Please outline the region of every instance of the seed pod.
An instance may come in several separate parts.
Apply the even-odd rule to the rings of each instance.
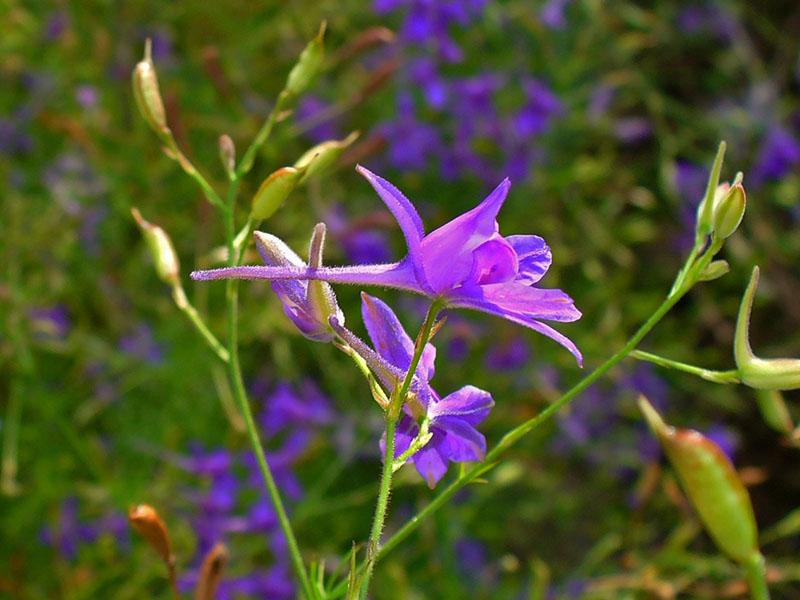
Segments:
[[[222,134],[218,140],[220,159],[227,174],[230,176],[235,172],[235,162],[236,154],[234,142],[228,134]]]
[[[201,567],[197,585],[195,592],[195,600],[214,600],[219,585],[228,559],[228,552],[226,546],[221,543],[217,543],[207,554],[204,559]]]
[[[171,541],[167,527],[154,508],[145,504],[141,504],[129,509],[128,517],[131,524],[148,542],[170,569],[174,566],[175,559],[172,550]]]
[[[746,195],[745,190],[741,183],[735,183],[725,194],[714,207],[713,224],[713,235],[719,239],[726,239],[737,230],[743,218],[746,207]]]
[[[657,436],[684,489],[708,532],[720,550],[742,565],[748,564],[758,552],[757,528],[749,495],[729,459],[719,447],[697,431],[676,429],[666,424],[644,396],[640,396],[639,405],[651,429]]]
[[[327,24],[323,21],[316,37],[310,41],[302,52],[297,62],[288,75],[285,89],[292,95],[297,96],[303,93],[309,86],[320,70],[324,57],[324,36]]]
[[[253,198],[251,212],[251,218],[255,221],[260,221],[269,218],[280,208],[288,196],[299,183],[306,168],[284,167],[269,175],[262,183]]]
[[[734,356],[737,367],[737,373],[742,383],[754,389],[771,390],[790,390],[800,388],[800,360],[787,358],[767,359],[762,359],[754,355],[749,340],[750,317],[755,294],[759,279],[759,267],[754,267],[750,282],[742,298],[736,325],[734,344]]]
[[[141,230],[154,262],[158,277],[163,281],[171,285],[179,284],[179,276],[180,266],[178,257],[170,238],[162,228],[145,220],[136,208],[132,208],[131,212]]]
[[[307,169],[301,181],[304,181],[312,176],[316,176],[326,171],[335,164],[344,152],[359,136],[359,132],[353,132],[345,138],[341,140],[329,140],[321,143],[313,147],[304,153],[296,162],[294,166],[299,169],[303,168]]]
[[[166,113],[160,92],[156,71],[151,56],[151,42],[148,38],[145,43],[144,57],[135,67],[132,76],[134,97],[140,112],[145,120],[158,136],[163,139],[171,136],[166,117]]]

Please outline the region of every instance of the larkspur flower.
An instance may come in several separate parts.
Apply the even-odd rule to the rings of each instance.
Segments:
[[[276,283],[288,280],[318,280],[334,283],[383,286],[418,293],[443,302],[450,307],[471,309],[495,315],[534,330],[553,339],[568,349],[581,362],[581,354],[572,341],[541,321],[571,322],[582,316],[571,298],[561,290],[535,287],[549,268],[551,261],[550,249],[541,237],[533,235],[500,236],[496,217],[508,193],[510,182],[507,178],[476,207],[426,235],[421,218],[409,200],[391,183],[362,167],[357,170],[368,180],[397,220],[408,246],[409,255],[397,263],[340,267],[306,267],[302,265],[245,266],[193,272],[192,277],[200,281],[228,278],[272,280]]]
[[[427,343],[414,377],[417,385],[411,389],[417,392],[416,399],[406,403],[397,428],[395,443],[395,458],[408,449],[421,430],[417,421],[425,416],[429,421],[429,432],[433,435],[428,443],[409,459],[431,488],[445,475],[449,462],[467,462],[483,460],[486,449],[486,439],[476,428],[486,417],[495,403],[488,392],[468,385],[442,398],[427,383],[434,376],[436,351],[433,345]],[[381,300],[362,293],[362,316],[375,350],[370,349],[353,334],[339,325],[334,325],[337,331],[367,362],[389,390],[398,385],[411,363],[414,350],[414,343],[390,307]],[[386,440],[381,440],[382,451]]]

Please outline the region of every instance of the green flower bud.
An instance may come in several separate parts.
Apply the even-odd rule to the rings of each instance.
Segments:
[[[219,137],[218,143],[220,159],[226,172],[230,178],[235,172],[235,164],[236,154],[234,142],[228,134],[224,134]]]
[[[723,260],[716,260],[711,262],[699,276],[699,281],[710,281],[715,280],[725,275],[730,271],[730,267],[727,261]]]
[[[274,172],[263,181],[253,198],[251,212],[251,218],[255,221],[266,219],[273,215],[282,205],[288,196],[295,188],[300,181],[306,168],[284,167]]]
[[[713,210],[715,199],[719,192],[719,180],[726,147],[726,143],[721,141],[709,177],[704,197],[698,208],[697,215],[696,236],[701,240],[712,231]]]
[[[160,92],[156,71],[151,56],[151,42],[148,38],[145,43],[144,57],[135,67],[132,76],[133,89],[135,100],[141,114],[145,120],[158,136],[165,140],[172,137],[166,119],[166,113]]]
[[[329,140],[321,143],[313,147],[304,153],[296,162],[294,166],[299,169],[303,168],[307,169],[305,174],[302,180],[304,181],[310,177],[317,176],[326,171],[335,164],[345,151],[360,136],[359,132],[353,132],[342,140]]]
[[[784,398],[781,392],[777,390],[756,390],[756,399],[760,413],[765,423],[780,433],[788,435],[795,428]]]
[[[658,438],[686,493],[708,532],[720,550],[742,565],[749,564],[758,553],[758,534],[750,498],[742,482],[729,459],[719,447],[697,431],[676,429],[666,424],[648,401],[642,395],[639,399],[639,406],[651,429]]]
[[[179,284],[179,274],[180,268],[178,256],[169,237],[162,228],[145,220],[136,208],[132,208],[131,212],[141,230],[146,243],[152,256],[158,277],[163,281],[171,285]]]
[[[715,203],[713,214],[713,235],[719,239],[726,239],[737,230],[744,216],[746,205],[746,195],[744,187],[739,183],[737,183],[729,188],[719,201]]]
[[[742,383],[754,389],[771,390],[790,390],[800,388],[800,360],[787,358],[767,359],[762,359],[754,355],[749,340],[749,328],[753,302],[759,279],[759,267],[754,267],[750,282],[742,298],[737,320],[734,343],[734,356],[737,367],[737,374]]]
[[[339,321],[343,323],[343,316],[338,306],[336,297],[331,286],[327,282],[309,279],[307,297],[310,305],[319,322],[327,324],[331,316],[339,316]],[[319,268],[323,266],[323,256],[326,233],[326,227],[324,223],[319,223],[314,228],[310,242],[308,265],[313,268]]]
[[[288,75],[285,87],[286,91],[295,96],[302,94],[309,86],[320,70],[324,59],[324,36],[326,28],[326,24],[324,21],[320,26],[317,36],[309,42],[301,54],[297,62]]]

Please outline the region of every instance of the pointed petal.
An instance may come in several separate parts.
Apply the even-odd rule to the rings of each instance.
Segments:
[[[579,366],[583,366],[583,358],[581,353],[572,341],[562,334],[545,324],[525,314],[508,311],[496,305],[483,301],[472,299],[463,298],[451,303],[451,306],[471,309],[498,316],[512,322],[525,326],[554,340],[563,346],[571,352],[578,362]]]
[[[362,317],[374,347],[382,357],[403,371],[407,370],[411,362],[414,350],[414,343],[408,335],[397,317],[390,307],[379,299],[362,292]],[[417,376],[424,381],[430,380],[434,374],[435,349],[432,344],[427,344],[417,369]]]
[[[444,292],[464,282],[469,276],[473,267],[472,253],[479,246],[496,236],[498,229],[496,217],[507,195],[511,182],[506,179],[476,207],[433,231],[422,240],[421,249],[426,280],[434,292]]]
[[[578,320],[581,316],[580,311],[575,307],[573,299],[560,289],[539,288],[523,285],[517,282],[481,286],[482,299],[507,311],[521,313],[533,318],[566,322]]]
[[[411,459],[419,473],[427,483],[431,490],[445,474],[448,466],[447,461],[439,452],[439,446],[444,443],[446,435],[443,431],[433,430],[433,436],[426,446],[414,455]]]
[[[438,401],[432,402],[427,412],[434,422],[438,423],[441,418],[448,417],[458,418],[474,426],[484,420],[494,405],[493,398],[489,393],[474,386],[468,385],[450,394]]]
[[[424,294],[417,281],[409,261],[405,258],[402,262],[383,265],[363,265],[343,267],[293,267],[251,266],[229,267],[207,270],[193,271],[190,275],[192,279],[202,281],[234,278],[239,279],[293,280],[320,280],[335,283],[361,285],[374,285],[404,290]]]
[[[518,268],[518,258],[513,248],[500,234],[496,236],[477,247],[472,253],[472,271],[467,280],[482,285],[501,283],[512,280],[517,276]]]
[[[419,277],[423,276],[420,259],[420,246],[424,233],[424,227],[421,219],[413,205],[403,193],[391,183],[360,165],[355,168],[372,186],[384,202],[397,221],[405,237],[411,259]]]
[[[535,235],[515,235],[504,238],[514,249],[518,257],[519,263],[517,281],[529,285],[536,283],[541,279],[550,267],[552,260],[552,254],[544,239]]]

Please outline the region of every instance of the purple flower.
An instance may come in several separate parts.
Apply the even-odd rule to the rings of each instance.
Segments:
[[[69,313],[66,307],[61,304],[57,304],[50,307],[34,307],[29,310],[28,315],[35,331],[35,338],[46,341],[53,341],[65,339],[71,328],[71,321]]]
[[[329,315],[335,313],[343,323],[344,316],[337,304],[335,294],[327,283],[296,280],[274,280],[270,286],[280,299],[285,313],[305,337],[313,341],[330,342],[334,337],[327,322]],[[306,267],[306,263],[281,240],[274,236],[260,232],[255,233],[256,246],[265,264],[274,268]],[[310,254],[312,254],[311,264],[316,267],[320,265],[325,232],[324,225],[318,225],[312,238]]]
[[[540,18],[546,27],[556,30],[563,29],[566,25],[565,11],[571,0],[548,0],[540,10],[539,14]]]
[[[265,407],[261,419],[262,429],[269,438],[291,426],[300,427],[325,425],[332,421],[333,415],[328,400],[311,380],[306,380],[300,387],[299,393],[286,382],[279,382],[272,393],[265,400]]]
[[[415,374],[417,398],[406,404],[398,425],[396,435],[395,458],[406,451],[421,431],[417,420],[424,417],[429,420],[430,441],[410,459],[431,488],[444,476],[449,462],[467,462],[483,460],[486,449],[485,438],[475,427],[485,419],[495,402],[489,393],[472,386],[466,386],[442,398],[427,384],[434,375],[435,348],[427,343]],[[390,307],[378,299],[362,293],[362,316],[375,351],[368,349],[350,332],[339,326],[336,331],[367,361],[388,389],[393,389],[410,366],[414,350],[414,343]],[[386,380],[386,372],[394,373],[394,379]]]
[[[119,343],[119,347],[120,351],[134,358],[153,365],[160,364],[163,360],[164,350],[156,341],[153,335],[152,328],[145,324],[139,324],[131,333],[120,338]]]
[[[226,278],[284,280],[319,280],[335,283],[384,286],[413,292],[444,301],[447,306],[471,309],[495,315],[532,329],[555,340],[571,351],[580,364],[582,357],[574,343],[541,321],[571,322],[582,316],[571,298],[561,290],[534,287],[551,265],[551,253],[544,239],[534,235],[500,236],[496,218],[511,185],[507,178],[476,207],[426,235],[419,215],[409,200],[392,184],[362,167],[358,167],[396,218],[405,237],[409,253],[402,261],[390,264],[335,267],[270,266],[266,267],[247,266],[192,272],[193,279],[206,280]],[[298,281],[281,285],[301,285]]]
[[[770,181],[780,180],[784,177],[795,167],[800,163],[800,143],[787,129],[777,126],[771,129],[765,139],[759,153],[753,170],[752,179],[756,185],[761,185]]]

